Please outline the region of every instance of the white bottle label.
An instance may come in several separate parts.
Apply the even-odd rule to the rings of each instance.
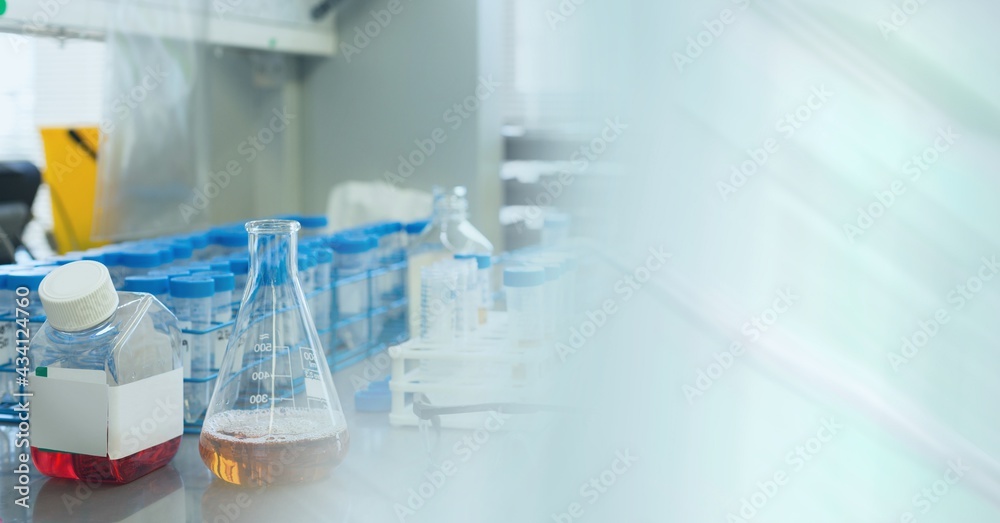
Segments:
[[[105,371],[53,368],[45,368],[44,375],[32,377],[32,445],[40,449],[120,459],[163,443],[183,434],[183,370],[178,369],[120,386],[113,387],[106,385]]]

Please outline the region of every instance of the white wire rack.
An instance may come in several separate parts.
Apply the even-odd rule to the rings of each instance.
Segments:
[[[446,345],[427,343],[415,338],[389,348],[388,352],[393,360],[390,385],[392,400],[389,418],[392,425],[403,426],[417,426],[421,420],[413,411],[413,395],[420,395],[435,407],[456,407],[503,403],[529,403],[536,395],[549,351],[542,347],[520,347],[508,341],[506,334],[506,315],[502,312],[491,312],[489,321],[472,334],[469,339]],[[441,427],[471,429],[481,428],[491,413],[487,410],[440,416]]]

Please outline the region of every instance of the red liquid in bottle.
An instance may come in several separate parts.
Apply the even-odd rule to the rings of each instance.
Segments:
[[[31,446],[31,455],[36,468],[40,473],[51,477],[122,484],[133,481],[167,464],[176,455],[182,438],[179,436],[163,443],[117,460],[112,460],[107,457],[102,457],[42,450]]]

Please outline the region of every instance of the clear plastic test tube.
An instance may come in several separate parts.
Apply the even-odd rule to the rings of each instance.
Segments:
[[[190,241],[185,240],[175,239],[170,242],[169,245],[173,252],[174,262],[175,265],[182,265],[191,262],[194,255],[194,249]]]
[[[161,264],[160,267],[164,268],[169,267],[174,264],[174,260],[175,260],[173,248],[171,245],[158,243],[153,247],[159,251]]]
[[[207,330],[211,326],[213,315],[213,303],[212,299],[215,292],[215,280],[210,276],[198,275],[181,276],[170,279],[170,294],[174,312],[179,324],[182,329],[197,331]]]
[[[231,265],[229,261],[225,259],[219,259],[221,260],[212,261],[208,262],[210,267],[213,272],[231,272]]]
[[[4,265],[0,267],[0,320],[11,315],[13,308],[14,293],[7,288],[7,274],[12,266]],[[0,364],[4,361],[1,354],[0,357]]]
[[[246,287],[249,269],[249,257],[244,255],[238,255],[230,260],[230,271],[235,275],[234,303],[241,301]]]
[[[208,233],[201,232],[203,233],[195,233],[182,237],[182,239],[187,241],[191,244],[193,252],[192,253],[192,259],[197,260],[204,259],[209,243],[209,237]]]
[[[331,242],[335,254],[334,259],[337,281],[336,293],[337,320],[352,318],[357,319],[340,331],[337,337],[345,343],[350,350],[368,342],[371,331],[371,323],[367,316],[372,306],[369,277],[360,275],[367,275],[372,267],[372,255],[377,241],[371,236],[353,234],[335,235]],[[348,278],[354,279],[346,284],[338,282]]]
[[[137,249],[127,250],[121,253],[120,262],[122,269],[122,285],[124,285],[124,279],[129,276],[143,275],[152,270],[161,268],[163,258],[162,258],[159,249],[146,248],[142,249]]]
[[[460,338],[467,339],[474,330],[478,327],[479,305],[481,294],[478,287],[478,276],[477,263],[472,255],[455,255],[455,259],[448,264],[456,274],[456,313],[455,317],[456,333]]]
[[[487,321],[489,312],[493,307],[492,256],[487,254],[481,254],[475,256],[477,264],[477,282],[480,295],[479,300],[479,323],[484,325]]]
[[[521,347],[532,347],[539,346],[543,343],[545,336],[545,298],[544,285],[546,281],[546,277],[544,268],[533,266],[519,266],[505,269],[503,281],[506,298],[509,329],[509,336],[514,343]]]
[[[235,278],[234,274],[228,271],[214,271],[197,273],[197,276],[207,276],[212,278],[215,284],[215,291],[212,297],[212,322],[219,324],[228,322],[233,319],[233,292],[235,288]]]
[[[171,306],[169,279],[166,275],[152,276],[146,276],[131,276],[125,278],[124,290],[130,292],[139,292],[151,294],[169,309]]]
[[[298,269],[299,281],[303,292],[307,297],[315,291],[314,270],[314,264],[308,252],[304,252],[300,251],[298,255]]]
[[[328,226],[328,220],[326,216],[322,215],[305,215],[292,218],[300,222],[301,227],[300,238],[306,238],[322,236],[325,233]]]
[[[317,330],[327,330],[332,324],[332,308],[333,304],[332,287],[333,259],[333,253],[331,249],[321,247],[313,250],[313,255],[316,261],[316,266],[313,273],[314,287],[318,293],[314,313]]]
[[[237,227],[215,229],[210,236],[213,244],[210,255],[216,255],[225,256],[246,253],[249,245],[248,234],[244,228],[241,226]]]

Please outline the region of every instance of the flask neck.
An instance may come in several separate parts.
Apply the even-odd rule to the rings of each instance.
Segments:
[[[248,227],[249,237],[250,259],[248,274],[248,282],[252,285],[279,285],[293,282],[297,276],[297,231],[295,227],[278,225],[254,227]]]

